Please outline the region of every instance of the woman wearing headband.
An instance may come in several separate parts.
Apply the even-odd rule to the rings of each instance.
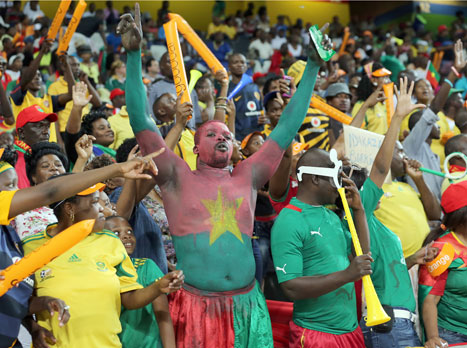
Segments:
[[[38,323],[56,336],[56,347],[122,347],[117,334],[122,330],[119,318],[122,304],[126,309],[135,309],[143,307],[150,303],[161,294],[168,294],[178,290],[183,283],[184,276],[182,271],[171,272],[144,288],[137,281],[137,273],[121,241],[113,232],[104,229],[105,219],[102,207],[99,203],[100,193],[104,188],[104,184],[98,183],[72,196],[54,203],[50,205],[59,222],[49,226],[41,233],[29,237],[22,241],[26,256],[27,255],[66,229],[83,220],[95,219],[92,233],[76,245],[35,272],[35,290],[42,296],[58,296],[66,301],[69,306],[71,318],[66,328],[61,327],[55,318],[44,312],[37,315]],[[52,183],[61,177],[51,179]]]

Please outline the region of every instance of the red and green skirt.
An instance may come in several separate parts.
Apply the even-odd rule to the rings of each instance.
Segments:
[[[244,348],[273,347],[273,339],[270,318],[264,297],[256,282],[250,286],[239,290],[224,292],[209,292],[196,289],[186,284],[181,290],[171,295],[170,305],[170,311],[174,327],[177,347],[204,348]]]

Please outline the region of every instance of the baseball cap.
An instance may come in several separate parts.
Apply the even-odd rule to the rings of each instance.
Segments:
[[[334,83],[329,86],[327,90],[326,97],[333,97],[339,94],[344,93],[350,96],[351,96],[351,94],[347,85],[348,84],[342,83]]]
[[[15,60],[19,58],[19,59],[24,60],[25,57],[24,54],[20,53],[18,54],[12,55],[9,59],[8,64],[11,66],[14,62]]]
[[[89,195],[97,191],[101,192],[105,189],[106,185],[102,183],[98,183],[78,193],[76,195],[83,196]]]
[[[50,122],[55,122],[58,120],[58,116],[54,113],[48,113],[43,110],[39,105],[33,105],[24,109],[18,114],[16,122],[16,129],[22,128],[28,123],[32,123],[39,122],[47,118]]]
[[[466,206],[467,206],[467,181],[463,181],[461,182],[449,185],[447,189],[444,192],[441,199],[441,206],[445,213],[450,213],[455,211]]]
[[[287,75],[294,78],[295,85],[299,83],[303,75],[306,66],[306,62],[302,60],[297,61],[291,65],[287,72]]]
[[[247,147],[250,140],[254,135],[259,135],[265,138],[265,135],[262,133],[258,131],[256,131],[249,134],[242,140],[241,144],[241,148],[242,150],[246,148]]]
[[[121,95],[125,95],[125,91],[123,91],[123,90],[119,88],[116,88],[112,90],[110,94],[110,99],[112,100],[116,97]]]
[[[382,77],[389,76],[393,73],[391,71],[385,68],[382,68],[372,72],[372,76],[377,77]]]
[[[448,29],[446,25],[442,24],[443,25],[439,25],[438,28],[438,33],[440,33]]]

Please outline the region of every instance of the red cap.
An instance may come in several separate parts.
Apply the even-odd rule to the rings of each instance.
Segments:
[[[447,189],[444,192],[441,199],[441,205],[445,213],[450,213],[455,211],[466,206],[467,206],[467,181],[463,181],[461,182],[449,185]]]
[[[446,25],[442,24],[443,25],[439,25],[438,28],[438,33],[442,33],[441,32],[446,30],[448,29]]]
[[[47,113],[38,105],[33,105],[24,109],[18,114],[16,122],[16,129],[22,128],[24,126],[28,123],[32,123],[39,122],[47,118],[51,122],[55,122],[58,120],[58,116],[54,113]]]
[[[116,97],[121,95],[125,95],[125,93],[122,89],[118,88],[116,88],[112,90],[110,94],[110,99],[112,100]]]

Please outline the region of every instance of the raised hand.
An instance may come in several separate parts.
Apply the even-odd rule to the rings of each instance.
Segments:
[[[229,84],[229,80],[227,72],[223,69],[219,70],[215,73],[215,79],[222,85],[227,85]]]
[[[368,105],[368,107],[372,107],[376,105],[378,102],[382,102],[386,100],[387,99],[384,94],[382,85],[379,85],[374,92],[370,95],[366,101],[366,102]]]
[[[284,70],[280,68],[280,73],[281,79],[279,79],[280,90],[281,94],[285,94],[290,96],[291,97],[295,93],[296,89],[295,83],[294,82],[294,78],[288,76],[284,79],[285,74]]]
[[[329,27],[329,23],[327,23],[322,26],[324,27],[320,28],[320,30],[323,35],[323,38],[320,44],[325,50],[331,50],[333,46],[332,47],[332,42],[331,40],[325,32],[328,28]],[[313,40],[310,40],[309,50],[309,55],[311,59],[317,62],[321,62],[321,59],[315,46],[313,42]]]
[[[158,281],[159,289],[162,293],[167,294],[169,294],[179,290],[182,286],[184,282],[185,277],[182,270],[177,270],[167,274]]]
[[[81,136],[75,144],[75,149],[77,153],[78,157],[79,157],[87,161],[90,157],[92,153],[93,149],[93,141],[96,141],[95,137],[90,135],[84,134],[85,135]]]
[[[461,42],[460,38],[459,40],[457,40],[454,46],[455,59],[454,64],[455,69],[460,73],[462,73],[462,71],[466,65],[467,62],[465,57],[462,40]]]
[[[82,81],[78,82],[72,87],[72,91],[73,103],[75,106],[82,107],[86,106],[90,101],[92,99],[92,95],[87,96],[88,89],[86,84]]]
[[[406,158],[403,160],[405,173],[413,180],[415,181],[419,180],[423,178],[423,173],[418,169],[421,167],[421,163],[416,160],[412,159],[408,159]]]
[[[346,198],[349,205],[352,209],[361,209],[363,208],[359,192],[354,182],[344,173],[342,173],[342,180],[343,186],[345,189]]]
[[[153,177],[148,174],[144,174],[145,170],[150,170],[154,175],[158,175],[158,170],[153,160],[153,159],[161,154],[165,151],[165,148],[161,148],[161,149],[155,152],[144,157],[138,157],[126,162],[117,164],[120,168],[121,174],[124,178],[131,179],[150,179]]]
[[[135,3],[135,18],[133,19],[132,15],[127,13],[121,16],[121,20],[118,24],[116,32],[121,35],[122,39],[122,44],[126,51],[132,51],[137,50],[140,48],[143,35],[142,33],[140,9],[139,3]]]
[[[427,106],[423,104],[412,104],[412,93],[414,88],[414,84],[413,80],[407,90],[408,82],[407,76],[400,80],[400,91],[395,84],[394,86],[395,92],[398,101],[397,106],[395,111],[395,115],[404,118],[410,114],[410,113],[416,109],[422,109]]]
[[[184,91],[177,97],[176,106],[176,122],[180,124],[184,127],[185,127],[190,117],[193,113],[193,106],[190,102],[181,103],[181,99],[185,91]]]

